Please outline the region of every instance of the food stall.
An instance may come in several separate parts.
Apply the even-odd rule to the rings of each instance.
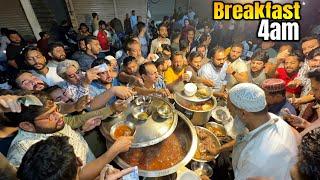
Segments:
[[[122,153],[115,158],[115,162],[122,168],[127,168],[133,166],[138,166],[140,176],[147,178],[163,177],[174,174],[179,177],[180,174],[191,170],[186,168],[182,170],[187,165],[190,169],[190,162],[208,162],[214,160],[219,155],[213,156],[206,149],[206,145],[211,144],[217,147],[221,146],[219,139],[215,132],[220,132],[220,136],[225,135],[225,129],[221,130],[214,125],[208,123],[212,111],[217,105],[215,97],[204,97],[200,100],[195,98],[190,101],[190,96],[185,99],[183,94],[174,94],[175,103],[172,104],[166,99],[154,96],[138,96],[132,101],[127,109],[113,118],[103,122],[100,128],[103,135],[107,138],[110,147],[116,138],[122,135],[134,135],[133,145],[128,152]],[[191,164],[196,171],[203,170],[204,164]],[[194,112],[190,119],[185,114],[186,111]],[[199,121],[196,120],[199,115],[202,119]],[[205,126],[210,127],[213,132],[207,129]],[[205,168],[210,170],[210,166]],[[190,106],[189,102],[194,103]],[[202,125],[203,127],[194,125]],[[204,114],[207,117],[203,118]]]

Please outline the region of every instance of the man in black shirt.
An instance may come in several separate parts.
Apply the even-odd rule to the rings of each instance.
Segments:
[[[9,39],[12,42],[7,46],[6,53],[9,67],[11,67],[15,69],[22,69],[26,67],[24,63],[24,59],[22,54],[21,53],[21,52],[25,46],[26,45],[20,36],[17,31],[11,30],[9,30],[7,35]]]

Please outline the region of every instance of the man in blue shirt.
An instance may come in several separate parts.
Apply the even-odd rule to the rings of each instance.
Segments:
[[[107,67],[106,71],[98,73],[99,79],[94,81],[91,83],[89,91],[90,97],[94,97],[99,95],[109,89],[114,86],[119,86],[121,85],[119,81],[114,77],[112,76],[112,72],[111,65],[109,61],[105,59],[100,58],[95,60],[94,60],[92,64],[91,65],[92,68],[100,65],[105,63],[107,66]],[[109,105],[113,104],[117,99],[114,95],[108,102]]]
[[[134,29],[134,28],[137,24],[138,23],[137,16],[135,14],[135,10],[133,10],[132,9],[130,18],[131,28]]]

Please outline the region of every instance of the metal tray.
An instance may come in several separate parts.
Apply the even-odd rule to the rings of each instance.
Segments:
[[[130,107],[127,109],[117,117],[107,122],[102,122],[101,129],[105,135],[110,136],[110,130],[112,125],[120,121],[128,121],[134,123],[136,127],[136,132],[134,136],[134,140],[131,148],[137,148],[144,147],[156,144],[162,141],[171,135],[174,131],[177,125],[178,120],[178,116],[173,106],[167,101],[158,97],[152,96],[152,100],[149,106],[151,114],[146,121],[137,120],[133,117],[131,113],[131,109],[136,106],[134,101],[132,101]],[[157,107],[165,104],[170,107],[171,115],[166,119],[160,117],[157,112]]]
[[[150,177],[157,177],[166,176],[176,172],[178,169],[188,164],[194,155],[196,151],[198,142],[197,141],[197,136],[196,131],[190,120],[180,112],[177,111],[178,117],[179,117],[179,121],[177,127],[174,132],[175,135],[178,136],[181,141],[180,142],[186,149],[186,154],[184,158],[179,162],[171,167],[166,169],[150,171],[139,168],[139,176]],[[115,162],[122,168],[126,168],[130,167],[130,165],[119,157],[118,155],[115,159]],[[144,150],[148,151],[149,147],[145,147],[140,149]],[[156,156],[156,154],[153,155]]]
[[[184,90],[180,85],[180,87],[175,89],[175,93],[178,97],[179,96],[184,99],[192,102],[202,102],[210,99],[213,96],[211,96],[213,92],[213,89],[205,86],[203,85],[202,84],[203,88],[205,88],[209,91],[209,95],[210,93],[211,95],[205,98],[201,98],[196,96],[197,95],[190,96],[192,97],[185,95]],[[200,85],[196,84],[198,85],[196,86],[202,86]]]

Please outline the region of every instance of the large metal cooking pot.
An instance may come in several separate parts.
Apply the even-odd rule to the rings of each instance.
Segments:
[[[178,95],[174,95],[174,99],[176,103],[176,104],[175,108],[180,111],[184,113],[191,121],[195,126],[201,126],[207,123],[209,120],[210,119],[212,110],[216,108],[217,104],[217,101],[215,97],[213,96],[211,97],[212,103],[213,104],[212,108],[205,110],[194,110],[189,108],[185,105],[183,104],[192,104],[203,103],[201,102],[192,102],[183,98],[183,97]]]
[[[150,177],[156,177],[165,176],[176,172],[180,167],[184,166],[189,163],[189,162],[193,157],[196,151],[198,142],[196,131],[189,119],[180,112],[177,112],[179,118],[178,119],[178,124],[173,134],[172,135],[178,136],[180,141],[178,142],[182,145],[181,146],[185,148],[186,154],[184,158],[182,159],[176,164],[171,167],[166,169],[150,171],[139,168],[139,176]],[[126,168],[130,167],[130,165],[122,159],[119,157],[122,155],[115,157],[115,162],[122,168]],[[146,147],[140,148],[144,151],[148,151],[148,150],[151,146],[150,147]],[[155,152],[152,157],[156,157],[156,153]],[[163,142],[166,141],[165,139]],[[175,156],[175,154],[172,155]]]

